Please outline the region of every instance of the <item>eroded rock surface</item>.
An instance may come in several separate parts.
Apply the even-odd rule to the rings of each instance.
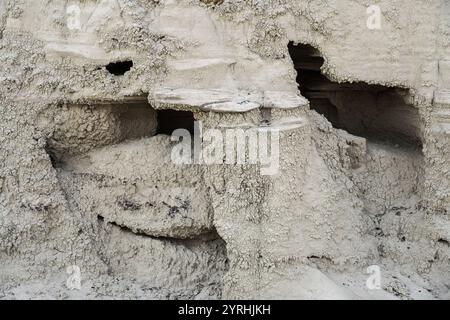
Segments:
[[[381,28],[368,28],[367,0],[267,1],[204,0],[28,1],[0,0],[0,273],[0,298],[149,298],[162,299],[193,298],[412,299],[449,299],[450,281],[450,81],[450,3],[445,0],[417,1],[403,0],[379,1]],[[220,158],[217,164],[201,161],[179,164],[172,158],[176,141],[169,136],[174,129],[201,136],[182,142],[188,151],[207,145],[206,132],[224,133],[230,130],[259,135],[275,130],[279,135],[277,171],[269,175],[267,163],[243,163]],[[367,286],[368,266],[377,266],[381,272],[381,289],[373,290]],[[74,270],[81,270],[80,288],[67,287]],[[246,138],[236,141],[231,150],[248,147]]]

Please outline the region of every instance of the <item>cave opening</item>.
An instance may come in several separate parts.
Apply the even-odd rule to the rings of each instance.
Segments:
[[[132,97],[123,101],[94,101],[84,104],[67,104],[59,108],[56,116],[59,124],[55,126],[52,136],[47,139],[45,149],[51,160],[53,167],[59,167],[64,163],[66,158],[77,156],[87,153],[91,150],[128,141],[136,140],[153,136],[157,133],[157,111],[145,100],[140,97]]]
[[[157,134],[170,135],[177,129],[187,129],[192,135],[194,132],[194,123],[195,121],[193,113],[188,111],[181,111],[169,109],[157,110],[157,115],[158,127]]]
[[[128,98],[123,101],[95,101],[85,104],[68,104],[58,109],[57,117],[60,124],[56,126],[52,136],[47,139],[45,149],[54,167],[59,167],[64,163],[66,158],[78,156],[99,148],[158,135],[170,136],[177,129],[185,129],[194,134],[194,116],[193,112],[168,109],[158,110],[152,107],[147,101],[146,97],[137,96]]]
[[[402,88],[373,85],[362,82],[343,83],[332,81],[320,71],[325,61],[319,50],[309,44],[297,44],[290,42],[287,47],[297,73],[297,79],[298,87],[302,95],[310,101],[310,108],[324,116],[336,128],[345,130],[350,133],[371,140],[396,144],[405,144],[421,147],[421,135],[420,122],[418,110],[409,102],[410,96],[408,90]]]

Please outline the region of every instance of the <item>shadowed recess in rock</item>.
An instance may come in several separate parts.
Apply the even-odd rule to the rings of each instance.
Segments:
[[[309,100],[311,108],[326,117],[334,127],[345,130],[352,134],[373,140],[404,144],[403,143],[421,146],[421,131],[418,111],[409,100],[411,97],[407,89],[372,85],[362,82],[342,83],[334,82],[320,71],[325,61],[318,49],[304,43],[296,45],[291,42],[287,45],[297,73],[297,80],[301,94]]]
[[[51,157],[54,166],[56,166],[66,158],[84,154],[94,149],[116,144],[129,140],[134,140],[154,136],[157,131],[157,112],[144,100],[138,97],[134,97],[124,101],[101,102],[88,104],[66,105],[61,107],[58,111],[56,116],[59,123],[56,127],[52,136],[48,139],[46,147],[47,152]]]
[[[184,111],[178,111],[170,109],[163,110],[158,110],[157,115],[158,113],[158,134],[171,135],[175,130],[180,129],[184,129],[188,130],[192,134],[194,131],[194,122],[195,120],[192,112]]]

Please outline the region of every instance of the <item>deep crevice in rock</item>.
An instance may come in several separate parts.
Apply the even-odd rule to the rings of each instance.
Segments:
[[[108,220],[107,223],[117,227],[124,232],[131,233],[137,236],[147,237],[153,239],[163,241],[167,241],[172,243],[188,245],[193,244],[197,241],[204,241],[204,242],[216,240],[221,239],[221,238],[215,229],[197,236],[196,238],[180,238],[160,236],[153,236],[141,231],[137,230],[133,230],[126,226],[117,223],[117,222]],[[105,218],[100,215],[97,216],[99,222],[105,222]]]

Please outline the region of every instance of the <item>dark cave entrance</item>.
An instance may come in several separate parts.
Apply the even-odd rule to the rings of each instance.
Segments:
[[[304,44],[296,44],[289,42],[288,49],[297,73],[297,81],[301,94],[309,100],[312,109],[326,117],[333,127],[345,130],[352,134],[372,140],[398,144],[407,144],[421,147],[421,134],[419,114],[417,109],[406,101],[409,97],[408,90],[400,88],[371,85],[363,82],[345,83],[334,82],[321,73],[321,68],[325,61],[319,50],[310,45]]]
[[[158,129],[157,134],[171,135],[176,129],[187,129],[192,135],[194,132],[194,123],[195,121],[193,113],[188,111],[180,111],[169,109],[165,109],[161,110],[158,110],[157,113]]]
[[[193,112],[168,109],[158,110],[152,107],[147,101],[147,97],[137,96],[128,98],[123,101],[94,101],[84,104],[73,104],[61,105],[58,109],[59,117],[66,120],[57,126],[51,137],[47,140],[45,149],[51,160],[53,167],[60,167],[64,162],[65,158],[81,155],[91,150],[121,143],[159,135],[169,136],[177,129],[186,129],[193,135],[195,121]],[[80,126],[81,121],[84,125]]]

